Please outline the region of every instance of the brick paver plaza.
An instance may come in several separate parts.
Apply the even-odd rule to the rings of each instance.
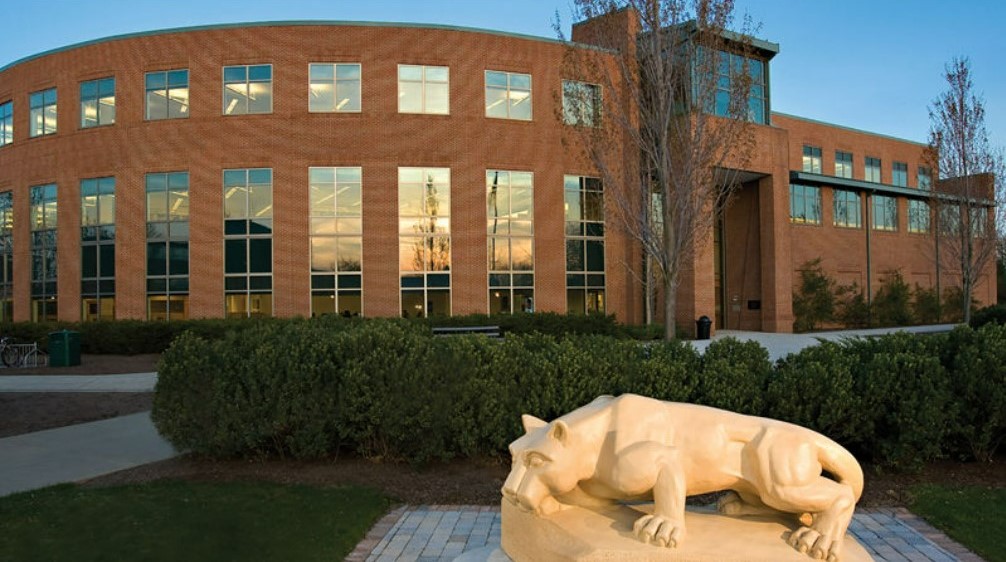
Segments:
[[[408,506],[396,509],[379,521],[346,560],[356,562],[417,562],[450,561],[465,552],[489,546],[498,546],[500,538],[500,515],[498,507],[480,506]],[[858,509],[849,530],[878,562],[981,562],[981,558],[951,540],[916,516],[902,508]]]

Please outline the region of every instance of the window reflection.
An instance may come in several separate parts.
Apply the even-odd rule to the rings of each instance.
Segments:
[[[335,313],[353,316],[362,315],[362,284],[362,170],[358,167],[311,167],[309,171],[309,189],[311,237],[312,315]]]
[[[53,134],[57,133],[57,92],[56,88],[51,88],[47,90],[31,93],[29,97],[29,136],[34,137]]]
[[[531,75],[525,74],[486,70],[485,75],[485,100],[486,116],[491,117],[521,120],[532,120]]]
[[[451,253],[450,218],[450,168],[399,168],[399,268],[401,276],[403,315],[450,314],[450,285]]]
[[[398,106],[401,113],[449,114],[449,67],[412,65],[398,65]]]
[[[187,118],[189,111],[189,78],[187,69],[153,72],[145,74],[146,106],[146,120],[152,120],[183,118]]]
[[[567,310],[570,314],[604,313],[605,270],[604,249],[604,210],[602,185],[599,179],[579,176],[564,176],[564,210],[566,225],[566,258]]]
[[[80,83],[80,105],[81,127],[85,128],[113,124],[115,120],[115,78],[105,78]]]
[[[223,68],[223,114],[228,115],[259,114],[272,112],[272,65],[227,66]]]

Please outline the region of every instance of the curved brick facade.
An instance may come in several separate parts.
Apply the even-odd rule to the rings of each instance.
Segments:
[[[490,168],[534,173],[535,309],[566,311],[563,174],[590,175],[593,167],[563,146],[561,121],[557,109],[564,43],[496,33],[421,26],[271,24],[162,32],[106,40],[38,56],[0,71],[0,103],[14,99],[14,143],[0,148],[0,190],[13,192],[13,315],[16,320],[30,319],[29,187],[53,183],[58,186],[58,317],[75,321],[81,314],[80,181],[85,178],[115,177],[115,315],[119,318],[146,318],[146,261],[145,174],[186,170],[190,177],[190,318],[224,314],[222,188],[223,169],[271,167],[273,176],[273,314],[283,316],[311,314],[307,178],[311,166],[356,166],[362,168],[363,244],[363,313],[369,316],[399,315],[398,167],[449,167],[451,176],[452,314],[487,312],[486,173]],[[362,72],[361,111],[356,113],[311,113],[308,109],[309,63],[360,63]],[[450,115],[403,114],[397,108],[397,65],[432,65],[450,67]],[[223,66],[272,64],[273,112],[255,115],[222,115]],[[485,70],[506,71],[532,75],[532,121],[523,121],[485,117]],[[191,115],[185,119],[145,120],[145,73],[188,68]],[[606,248],[608,311],[629,322],[639,321],[633,303],[639,300],[623,267],[625,244],[610,228]],[[81,129],[79,95],[81,81],[115,76],[116,115],[114,125]],[[29,139],[28,94],[54,87],[58,90],[58,133]]]

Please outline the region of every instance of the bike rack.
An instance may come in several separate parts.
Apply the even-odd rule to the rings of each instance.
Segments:
[[[37,342],[29,344],[9,344],[5,347],[12,348],[16,351],[18,360],[17,364],[10,367],[43,367],[48,366],[48,355],[39,351]]]

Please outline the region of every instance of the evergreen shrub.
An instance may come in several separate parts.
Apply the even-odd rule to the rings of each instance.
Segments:
[[[430,337],[428,326],[412,320],[321,319],[260,322],[208,337],[189,331],[182,334],[164,353],[152,416],[160,432],[179,448],[219,457],[287,456],[319,459],[347,449],[372,458],[423,462],[433,459],[505,454],[507,445],[522,433],[520,417],[525,412],[550,421],[602,395],[631,392],[664,400],[692,402],[789,421],[819,431],[849,448],[861,459],[896,468],[913,469],[934,458],[951,455],[989,460],[997,453],[1006,434],[1006,327],[988,326],[978,331],[963,327],[949,335],[919,336],[900,334],[813,346],[771,364],[760,346],[728,339],[713,342],[702,356],[687,342],[643,342],[596,335],[512,334],[499,341],[479,336]]]

